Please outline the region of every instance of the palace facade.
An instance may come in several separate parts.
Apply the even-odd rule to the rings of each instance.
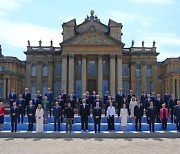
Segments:
[[[78,98],[82,96],[82,93],[88,91],[91,93],[95,90],[102,98],[105,93],[108,90],[113,97],[114,97],[120,87],[127,94],[131,88],[135,93],[138,98],[145,88],[149,93],[153,92],[162,94],[167,90],[171,93],[175,94],[177,98],[180,98],[180,57],[176,58],[168,58],[162,62],[158,62],[156,49],[155,42],[153,42],[152,47],[146,47],[143,40],[141,47],[135,47],[133,40],[130,48],[124,48],[125,43],[121,41],[123,25],[110,19],[108,25],[103,24],[94,13],[92,10],[90,16],[87,16],[84,22],[78,25],[76,23],[75,19],[62,24],[63,30],[63,42],[61,42],[59,47],[53,47],[53,41],[50,41],[50,46],[42,46],[39,40],[39,46],[31,46],[30,41],[28,41],[27,51],[23,52],[26,54],[26,61],[21,61],[14,57],[3,56],[1,49],[0,62],[0,96],[6,99],[12,87],[18,93],[22,92],[25,87],[28,87],[33,95],[38,89],[44,94],[49,86],[55,94],[56,97],[62,88],[65,92],[69,94],[71,90],[74,90]]]

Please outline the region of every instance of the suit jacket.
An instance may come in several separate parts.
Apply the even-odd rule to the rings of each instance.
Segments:
[[[176,105],[174,108],[174,116],[180,117],[180,105]]]
[[[72,100],[70,97],[67,101],[67,103],[70,103],[72,108],[74,109],[75,107],[76,101],[73,97]]]
[[[103,98],[103,103],[106,104],[106,102],[108,99],[109,95],[105,95]]]
[[[96,97],[96,95],[92,95],[90,96],[91,102],[92,105],[94,102],[94,100],[98,99]]]
[[[72,108],[68,108],[68,106],[65,110],[65,117],[68,118],[74,118],[74,109]]]
[[[142,117],[143,115],[144,110],[142,105],[140,105],[140,108],[137,104],[134,108],[134,116],[138,118]]]
[[[164,102],[168,108],[168,104],[170,97],[171,99],[171,95],[167,93],[165,93],[164,96]]]
[[[64,101],[65,103],[67,101],[67,97],[65,93],[60,93],[58,94],[62,96],[61,97]]]
[[[41,105],[42,101],[42,95],[40,94],[41,95],[37,95],[38,100],[39,99]]]
[[[135,96],[135,94],[130,95],[132,94],[128,94],[127,97],[128,102],[130,103],[132,96],[136,97]]]
[[[155,104],[155,105],[157,112],[162,108],[163,101],[164,100],[160,98],[160,100],[157,98],[156,97]]]
[[[153,108],[149,107],[148,106],[147,113],[147,117],[151,119],[149,120],[155,120],[156,114],[156,107],[153,106]]]
[[[59,118],[62,116],[62,109],[59,105],[58,107],[54,106],[53,109],[53,114],[54,118],[58,119]]]
[[[145,102],[147,98],[147,94],[143,95],[145,94],[141,94],[140,100],[141,104],[145,104]]]
[[[122,104],[123,98],[126,96],[123,94],[120,95],[118,92],[116,95],[116,102],[118,105],[118,106],[122,107]]]
[[[38,105],[38,104],[42,104],[42,102],[39,102],[41,101],[37,98],[35,99],[34,97],[32,101],[33,101],[33,105],[34,105],[36,109]]]
[[[19,109],[16,105],[15,110],[14,107],[11,107],[10,109],[10,113],[11,117],[17,118],[18,116],[19,111],[18,113]],[[15,113],[15,115],[12,114]]]
[[[46,91],[45,96],[47,96],[47,101],[48,99],[49,103],[53,103],[53,93],[51,92],[47,92]]]
[[[12,93],[10,93],[8,98],[10,103],[10,107],[14,106],[13,105],[13,102],[16,101],[17,97],[16,93],[10,94]]]
[[[169,104],[168,102],[169,106],[168,104],[169,109],[173,110],[175,108],[173,107],[177,105],[177,99],[175,97],[174,99],[170,98],[169,100]]]
[[[143,107],[147,110],[150,105],[150,102],[153,100],[149,99],[150,100],[146,99],[144,105],[143,103]]]
[[[21,107],[25,107],[26,104],[25,99],[21,98],[23,99],[17,99],[17,101],[16,101],[18,108],[20,104],[21,105],[23,106]]]
[[[28,106],[27,109],[27,114],[29,117],[29,114],[32,114],[33,118],[35,116],[35,112],[36,110],[35,105],[32,105],[31,108],[29,104]]]
[[[63,99],[58,99],[57,97],[56,101],[59,102],[59,107],[60,105],[63,111],[65,108],[65,103]]]
[[[87,104],[85,104],[85,109],[82,103],[80,106],[80,108],[79,113],[82,119],[83,118],[88,118],[88,117],[90,114],[89,105]]]
[[[160,115],[160,119],[161,121],[164,117],[164,109],[162,107],[160,110],[159,117]],[[169,115],[167,107],[166,109],[165,107],[166,119],[168,119]]]
[[[25,95],[25,92],[24,92],[22,97],[24,97],[22,98],[26,100],[25,101],[26,105],[29,105],[29,101],[31,100],[31,95],[28,91]]]
[[[151,99],[155,105],[156,98],[158,97],[154,96],[151,96]]]
[[[94,107],[93,110],[93,117],[96,118],[94,117],[99,116],[100,120],[101,118],[102,112],[102,108],[100,107]]]
[[[92,105],[92,107],[95,107],[96,106],[96,102],[99,102],[99,106],[102,107],[102,100],[100,99],[95,99]]]

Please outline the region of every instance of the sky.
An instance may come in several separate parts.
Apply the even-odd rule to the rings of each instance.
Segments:
[[[42,46],[49,46],[51,38],[54,41],[53,45],[58,47],[60,42],[62,42],[62,25],[63,23],[75,18],[78,25],[83,22],[87,15],[90,15],[90,10],[94,10],[96,16],[97,15],[101,22],[107,25],[110,18],[111,19],[123,25],[122,33],[123,31],[122,41],[128,49],[131,45],[131,41],[134,40],[134,46],[136,47],[141,46],[143,39],[145,43],[145,47],[151,47],[154,40],[156,41],[157,52],[159,52],[158,61],[162,61],[167,58],[180,56],[180,0],[65,0],[0,0],[0,45],[2,45],[3,55],[8,56],[14,56],[22,60],[27,60],[24,51],[26,51],[27,44],[27,40],[30,40],[32,46],[37,46],[40,39],[42,40]]]

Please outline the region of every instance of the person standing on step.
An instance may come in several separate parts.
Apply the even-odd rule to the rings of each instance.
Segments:
[[[12,131],[10,132],[16,132],[17,130],[17,124],[18,112],[19,110],[17,106],[16,107],[16,102],[13,102],[13,106],[10,108],[11,122]]]
[[[38,100],[39,99],[41,105],[42,101],[42,95],[38,89],[36,96],[37,95]]]
[[[5,112],[5,108],[3,102],[0,102],[0,131],[4,130],[3,129],[4,119]]]
[[[47,96],[47,99],[49,103],[49,112],[51,118],[51,114],[52,110],[51,112],[52,106],[54,101],[53,94],[51,91],[51,88],[48,88],[47,93],[46,91],[45,96]]]
[[[119,90],[117,94],[116,95],[116,103],[118,110],[118,118],[120,115],[120,111],[122,107],[123,103],[122,105],[123,99],[125,96],[122,91],[122,88],[119,88]]]
[[[96,102],[96,107],[93,108],[93,113],[94,121],[94,125],[95,133],[97,133],[97,124],[98,126],[98,133],[100,133],[101,123],[101,118],[102,110],[100,106],[99,107],[99,102]]]
[[[56,125],[58,125],[58,130],[59,132],[60,130],[60,125],[62,114],[62,109],[60,105],[59,107],[59,102],[55,102],[55,106],[53,108],[54,124],[54,131],[56,131],[57,129],[56,130]]]
[[[121,109],[120,112],[120,118],[122,130],[124,132],[126,132],[126,129],[128,117],[129,113],[128,115],[128,109],[126,108],[126,104],[123,104]]]
[[[147,117],[149,122],[149,126],[150,132],[154,132],[155,131],[154,126],[156,114],[156,108],[157,107],[153,106],[153,102],[151,100],[150,105],[147,110]]]
[[[50,104],[48,100],[47,101],[47,96],[44,96],[44,98],[42,102],[42,106],[44,111],[44,124],[47,124],[48,122],[48,115],[50,108]]]
[[[35,107],[36,109],[38,105],[38,104],[42,104],[42,100],[41,102],[37,97],[37,94],[34,94],[34,98],[32,100],[33,104]]]
[[[15,92],[14,93],[14,89],[11,89],[11,91],[8,98],[9,99],[10,107],[14,106],[13,105],[13,102],[15,102],[17,98],[17,96]]]
[[[157,94],[157,97],[155,101],[155,104],[154,104],[156,108],[156,122],[159,123],[160,123],[160,120],[159,115],[161,114],[159,114],[161,107],[162,109],[163,100],[160,95],[161,94]],[[166,105],[167,105],[167,104],[166,103]]]
[[[71,107],[74,109],[75,109],[76,101],[73,97],[75,95],[71,94],[70,93],[70,97],[67,101],[67,104],[70,103],[71,103]],[[66,105],[66,106],[67,106],[68,105]]]
[[[129,106],[130,114],[130,115],[132,119],[132,123],[134,124],[135,123],[134,112],[134,108],[137,104],[136,98],[133,96],[131,99]]]
[[[25,90],[22,96],[23,98],[24,100],[25,98],[25,105],[24,110],[24,114],[25,116],[25,111],[28,105],[29,105],[29,101],[31,100],[31,95],[28,89],[29,88],[25,88]]]
[[[162,125],[162,130],[165,131],[167,130],[167,121],[169,117],[168,108],[166,108],[166,104],[162,104],[162,108],[160,110],[160,115],[159,115]]]
[[[145,107],[145,102],[147,98],[147,94],[145,89],[144,88],[142,95],[141,93],[140,101],[143,107],[144,109]]]
[[[39,104],[37,108],[35,113],[36,119],[36,132],[43,132],[43,119],[44,111],[41,104]]]
[[[25,99],[22,98],[22,94],[19,94],[19,97],[16,102],[19,109],[18,119],[18,123],[20,123],[20,115],[21,117],[21,123],[23,123],[24,119],[24,109],[26,104],[25,103]]]
[[[112,102],[110,102],[110,105],[107,109],[107,113],[106,113],[108,124],[108,130],[110,131],[114,131],[115,130],[114,123],[114,119],[116,112],[115,114],[115,109],[112,104]]]
[[[112,102],[112,98],[110,94],[108,97],[108,99],[105,104],[105,115],[106,117],[107,110],[108,106],[109,108],[110,102]]]
[[[178,103],[177,104],[174,108],[174,116],[176,124],[177,131],[180,132],[180,100],[176,102]]]
[[[35,113],[36,109],[34,104],[33,106],[33,101],[31,100],[30,99],[29,104],[27,108],[28,123],[28,131],[33,131],[33,126],[35,115]]]
[[[174,113],[174,108],[177,104],[177,97],[176,99],[174,94],[172,94],[170,99],[169,100],[169,106],[168,104],[169,110],[169,115],[171,115],[171,123],[175,122],[174,121],[173,115]]]

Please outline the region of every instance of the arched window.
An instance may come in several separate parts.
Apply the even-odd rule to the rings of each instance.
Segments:
[[[151,77],[152,75],[152,67],[149,63],[147,66],[147,77]]]
[[[77,75],[81,75],[82,64],[81,61],[77,61],[76,64],[76,73]]]
[[[48,76],[48,66],[49,65],[45,64],[43,66],[43,76]]]
[[[136,77],[140,77],[141,75],[141,66],[138,64],[136,64],[135,69],[136,67],[135,73]]]
[[[124,76],[128,77],[129,75],[129,68],[128,64],[122,64],[122,76]]]
[[[31,74],[32,76],[36,76],[37,74],[37,68],[36,64],[33,64],[31,68]]]
[[[95,61],[89,61],[88,64],[88,74],[91,75],[95,75],[96,73],[96,65]]]
[[[109,68],[108,63],[107,61],[103,61],[103,75],[108,75],[108,66]]]
[[[61,76],[61,63],[57,63],[59,64],[55,64],[54,71],[54,75],[57,76]]]

